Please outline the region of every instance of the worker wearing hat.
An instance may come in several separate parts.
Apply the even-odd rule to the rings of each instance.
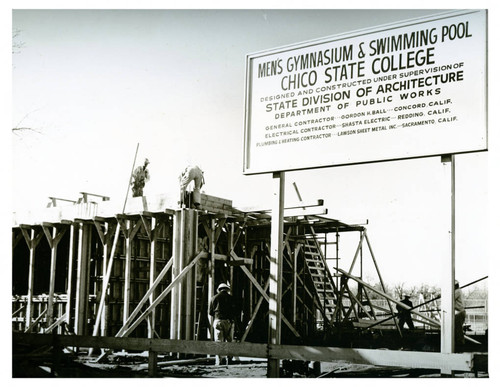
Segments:
[[[217,294],[211,299],[209,307],[209,314],[212,319],[212,325],[214,329],[214,337],[215,341],[226,342],[232,341],[232,326],[236,316],[236,310],[233,297],[230,293],[230,286],[225,283],[221,283],[217,289]],[[226,359],[220,359],[217,355],[217,364],[224,363]]]
[[[148,168],[149,162],[148,158],[145,158],[143,166],[138,166],[133,172],[130,184],[132,187],[132,197],[143,197],[143,191],[145,184],[149,181],[150,177]]]

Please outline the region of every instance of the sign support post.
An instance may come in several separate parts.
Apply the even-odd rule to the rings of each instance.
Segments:
[[[269,319],[269,333],[268,340],[269,344],[281,344],[281,309],[282,287],[283,244],[283,228],[284,198],[285,172],[277,172],[273,174],[273,199],[272,208],[271,231],[270,272],[270,278]],[[268,359],[267,376],[271,378],[279,378],[280,359]]]
[[[449,183],[448,187],[451,187],[450,197],[451,201],[451,205],[447,214],[450,220],[449,227],[449,236],[443,259],[443,264],[441,288],[441,311],[442,315],[441,322],[441,353],[449,354],[454,353],[455,345],[454,334],[455,330],[454,323],[454,302],[455,260],[455,156],[453,155],[442,156],[441,160],[445,169],[444,173],[449,179]],[[451,375],[452,370],[442,369],[440,373]]]

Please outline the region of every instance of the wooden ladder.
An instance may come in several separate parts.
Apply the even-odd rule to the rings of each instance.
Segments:
[[[335,310],[337,295],[335,284],[326,263],[325,257],[320,249],[318,241],[314,230],[311,225],[311,234],[305,235],[303,248],[305,261],[308,271],[313,283],[318,302],[321,308],[321,312],[325,320],[325,324],[331,323],[335,316]]]

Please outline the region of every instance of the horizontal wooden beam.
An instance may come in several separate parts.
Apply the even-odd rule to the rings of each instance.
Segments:
[[[56,222],[58,223],[48,222],[43,222],[41,223],[42,227],[56,227],[61,224],[66,225],[68,224],[66,223],[62,223]]]
[[[302,209],[310,207],[314,207],[323,206],[324,204],[324,200],[322,199],[318,199],[317,201],[313,202],[310,204],[304,203],[296,204],[289,206],[285,206],[285,210],[290,209]],[[246,208],[241,210],[242,212],[249,213],[270,213],[272,209],[263,209],[265,210],[255,208],[255,209],[250,208]]]
[[[93,218],[94,221],[101,222],[105,222],[116,221],[116,218],[113,216],[111,217],[95,216]]]
[[[74,221],[75,223],[90,224],[94,224],[94,221],[90,218],[75,218]]]
[[[62,201],[63,201],[74,203],[78,203],[76,202],[78,201],[69,199],[53,197],[48,197],[54,204],[55,205],[57,200]]]
[[[22,334],[17,332],[13,334],[13,343],[18,344],[39,346],[54,345],[54,340],[58,346],[67,347],[96,348],[123,349],[127,351],[153,351],[159,353],[173,352],[178,353],[201,354],[223,355],[256,357],[265,359],[267,355],[267,344],[204,341],[182,340],[157,339],[122,337],[104,337],[73,335],[39,334]]]
[[[162,212],[142,211],[139,212],[139,215],[153,218],[168,218],[168,216],[176,212],[173,210],[167,210],[167,209]]]
[[[228,263],[229,265],[238,266],[246,264],[253,264],[253,258],[238,257],[234,252],[233,250],[229,255],[219,254],[216,253],[212,254],[215,260],[220,261],[224,261]],[[207,252],[201,252],[200,254],[200,258],[205,259],[211,258],[211,254]]]
[[[284,216],[285,218],[292,217],[311,216],[320,215],[324,215],[328,214],[328,209],[323,207],[310,207],[312,208],[300,209],[301,208],[295,209],[285,209],[284,212]]]
[[[64,347],[99,348],[124,349],[128,351],[153,351],[159,353],[172,352],[176,353],[239,356],[261,358],[284,359],[327,362],[344,361],[356,364],[368,364],[382,366],[429,369],[440,369],[445,368],[457,371],[474,371],[474,360],[476,356],[487,356],[487,354],[465,353],[449,354],[433,352],[400,351],[386,350],[328,347],[262,344],[242,342],[224,342],[156,339],[121,337],[98,337],[74,335],[39,334],[25,334],[15,332],[13,336],[13,343],[36,346],[53,345]]]
[[[103,201],[109,201],[110,199],[110,197],[108,196],[96,194],[85,192],[79,192],[86,203],[88,196],[92,196],[102,198]]]
[[[359,225],[368,225],[369,223],[369,219],[346,219],[348,220],[344,220],[341,222],[350,226]]]
[[[238,265],[249,264],[253,264],[253,259],[244,257],[240,257],[233,251],[235,250],[231,250],[229,255],[231,258],[231,262],[230,260],[229,264]]]
[[[20,224],[19,227],[21,229],[27,230],[36,229],[40,229],[42,226],[39,224],[35,224],[31,225],[27,224]]]
[[[115,214],[115,218],[118,220],[136,220],[140,219],[140,215],[138,213],[136,214],[125,214],[119,213],[121,214]]]
[[[473,353],[447,354],[435,352],[404,351],[348,348],[330,347],[323,347],[279,345],[271,345],[269,351],[269,356],[273,358],[315,361],[332,362],[341,360],[356,364],[368,364],[380,366],[389,366],[410,368],[433,369],[440,369],[445,368],[457,371],[473,371]]]

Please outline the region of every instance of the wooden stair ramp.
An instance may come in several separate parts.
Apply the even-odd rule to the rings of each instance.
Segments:
[[[322,308],[322,313],[325,319],[326,324],[330,323],[334,320],[335,314],[336,299],[337,297],[335,284],[328,268],[323,254],[320,249],[317,237],[312,226],[311,227],[311,233],[304,235],[304,245],[303,247],[304,257],[308,271],[314,285],[315,292],[320,305]]]

